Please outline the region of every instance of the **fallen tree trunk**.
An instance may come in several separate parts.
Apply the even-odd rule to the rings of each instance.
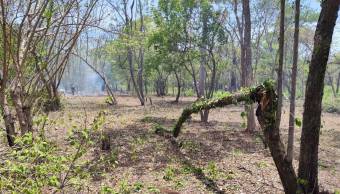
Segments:
[[[263,131],[265,139],[265,142],[268,146],[278,171],[285,193],[296,193],[297,184],[297,180],[295,172],[291,162],[287,160],[284,145],[281,140],[280,135],[279,128],[276,127],[277,98],[277,96],[274,89],[273,82],[267,81],[255,88],[245,89],[235,94],[215,99],[200,99],[192,104],[191,106],[184,109],[173,130],[173,136],[178,137],[181,128],[184,122],[189,118],[191,114],[200,112],[202,110],[207,110],[219,107],[223,107],[229,105],[241,102],[251,103],[258,102],[258,107],[256,111],[256,115]]]

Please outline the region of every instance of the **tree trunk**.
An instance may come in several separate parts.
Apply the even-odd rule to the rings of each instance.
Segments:
[[[127,80],[127,91],[130,92],[131,90],[131,80],[130,76]]]
[[[3,115],[4,122],[6,131],[6,135],[9,147],[10,146],[14,146],[15,134],[14,118],[13,117],[10,111],[7,101],[6,96],[1,95],[1,107]]]
[[[181,81],[179,76],[177,72],[178,71],[175,71],[175,75],[177,83],[177,93],[176,98],[174,102],[176,103],[180,102],[179,101],[181,90]]]
[[[294,138],[295,118],[295,108],[296,88],[296,84],[298,60],[298,52],[299,32],[299,28],[300,8],[300,0],[296,0],[295,3],[295,26],[294,35],[293,56],[293,62],[291,80],[291,87],[290,104],[289,125],[288,139],[287,152],[287,160],[291,163],[293,158],[294,152]]]
[[[284,49],[284,42],[285,14],[285,0],[281,0],[280,7],[280,26],[279,45],[279,63],[277,73],[277,90],[278,100],[277,107],[276,122],[277,128],[280,128],[281,118],[282,111],[283,95],[283,77]]]
[[[139,100],[142,106],[144,106],[145,102],[145,99],[141,96],[140,92],[139,87],[136,82],[135,77],[134,67],[133,62],[133,56],[132,49],[130,48],[128,48],[128,59],[130,74],[131,80],[136,93]]]
[[[6,92],[8,79],[9,63],[8,65],[7,55],[8,47],[7,42],[8,44],[7,34],[6,17],[4,4],[3,0],[0,0],[1,10],[1,17],[2,39],[3,48],[2,58],[3,56],[2,65],[2,77],[0,80],[1,87],[0,88],[0,106],[2,114],[4,121],[6,133],[8,144],[10,146],[14,146],[15,134],[14,118],[13,117],[9,108]]]
[[[338,94],[339,93],[340,79],[340,72],[339,72],[337,80],[336,93]]]
[[[311,62],[309,68],[309,74],[307,80],[303,118],[300,153],[298,177],[299,177],[299,191],[306,193],[311,193],[315,194],[319,192],[318,181],[318,150],[321,121],[322,101],[325,75],[333,33],[337,18],[340,2],[339,0],[326,0],[322,2],[322,7],[315,33],[314,40],[314,47]]]
[[[141,103],[143,106],[145,102],[144,89],[144,81],[143,77],[144,63],[144,49],[142,45],[139,50],[139,59],[138,68],[137,79],[139,92],[140,100],[141,98],[143,102],[141,102]],[[141,24],[140,27],[140,32],[144,34],[144,19],[142,5],[141,0],[138,1],[139,5],[140,21]]]
[[[198,85],[199,93],[199,97],[202,98],[209,98],[206,95],[205,91],[206,87],[205,83],[207,74],[205,66],[206,66],[207,60],[207,54],[206,50],[208,38],[208,21],[207,14],[202,11],[202,23],[203,27],[202,32],[201,45],[202,43],[200,50],[201,57],[199,75],[199,87]],[[208,122],[209,113],[210,112],[205,110],[200,112],[201,118],[201,122]]]
[[[26,116],[28,110],[24,111],[26,108],[22,100],[22,93],[18,87],[16,87],[11,91],[11,95],[16,112],[16,115],[19,122],[19,124],[21,131],[21,135],[23,135],[29,132],[33,130],[30,128],[30,123],[32,123],[32,121],[28,121],[29,117]]]
[[[243,0],[242,4],[243,6],[244,27],[244,39],[243,44],[244,42],[244,66],[241,71],[244,71],[242,79],[243,79],[243,86],[246,87],[250,87],[253,81],[252,59],[251,42],[251,17],[249,4],[249,0]],[[245,111],[247,112],[247,131],[252,131],[256,129],[255,117],[254,112],[254,107],[255,106],[251,105],[245,107]]]

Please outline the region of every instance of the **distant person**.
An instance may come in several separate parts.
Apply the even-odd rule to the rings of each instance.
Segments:
[[[71,92],[74,97],[76,90],[75,86],[72,85],[71,88]]]

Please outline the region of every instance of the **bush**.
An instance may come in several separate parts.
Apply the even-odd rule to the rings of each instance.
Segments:
[[[41,193],[42,189],[48,187],[55,190],[60,186],[61,181],[59,175],[67,169],[67,163],[70,159],[57,153],[58,150],[56,146],[40,137],[33,138],[32,134],[29,133],[21,137],[15,139],[16,148],[8,150],[7,151],[4,158],[7,158],[0,163],[0,189],[2,192],[27,193]]]
[[[64,152],[55,144],[45,139],[42,130],[38,136],[33,136],[31,132],[15,139],[15,147],[7,149],[0,155],[0,189],[1,193],[44,193],[63,192],[66,188],[72,188],[72,191],[81,191],[86,180],[90,177],[90,173],[84,169],[88,163],[86,160],[80,160],[87,152],[90,145],[94,144],[91,139],[92,132],[100,130],[105,120],[103,113],[99,113],[89,128],[86,127],[78,129],[75,127],[70,138],[69,137],[73,152]],[[46,121],[46,116],[36,120],[36,124],[40,125]]]

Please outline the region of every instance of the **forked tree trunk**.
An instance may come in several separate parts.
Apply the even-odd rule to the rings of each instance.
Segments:
[[[300,8],[300,0],[296,0],[295,3],[295,26],[294,35],[293,56],[293,62],[291,80],[291,89],[290,104],[289,125],[288,139],[287,152],[287,160],[291,162],[292,162],[294,150],[294,138],[295,118],[295,107],[296,89],[296,85],[298,56],[298,52],[299,32],[299,28]]]
[[[314,45],[312,57],[309,69],[309,73],[306,86],[305,99],[302,128],[301,141],[298,176],[299,180],[299,192],[306,193],[311,193],[315,194],[319,192],[318,181],[318,151],[321,121],[322,101],[324,86],[324,81],[333,33],[338,14],[340,2],[339,0],[324,0],[322,3],[322,7],[314,37]]]

